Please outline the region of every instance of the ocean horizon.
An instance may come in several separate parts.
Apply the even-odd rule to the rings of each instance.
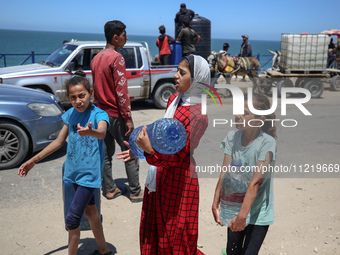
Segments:
[[[50,54],[62,44],[64,40],[69,40],[76,39],[80,41],[105,41],[105,34],[89,33],[59,32],[38,31],[30,30],[14,30],[0,29],[0,58],[2,54],[30,54],[33,50],[35,54]],[[253,55],[255,58],[259,53],[261,67],[272,57],[268,51],[269,50],[280,50],[281,46],[281,41],[259,40],[251,40],[250,36],[249,41],[252,47]],[[240,39],[216,38],[211,38],[211,50],[220,51],[225,42],[229,43],[230,47],[228,52],[233,56],[239,53],[242,42],[241,36]],[[156,41],[159,34],[155,32],[155,35],[128,35],[128,41],[144,41],[148,43],[149,49],[153,58],[158,52],[158,48],[156,45]],[[29,56],[10,56],[6,55],[6,65],[11,66],[18,65]],[[46,59],[48,55],[44,55],[40,56],[35,56],[35,62],[38,63]],[[4,67],[4,59],[3,56],[0,60],[0,67]],[[270,68],[271,64],[269,62],[264,68]],[[29,64],[33,62],[29,59],[25,64]],[[173,37],[175,35],[168,34]]]

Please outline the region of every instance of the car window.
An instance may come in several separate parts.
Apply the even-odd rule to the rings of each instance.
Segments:
[[[84,51],[83,58],[82,69],[86,71],[91,70],[90,64],[92,60],[102,49],[103,48],[93,48],[91,49],[85,49]]]
[[[53,52],[43,63],[49,63],[55,66],[60,66],[66,59],[77,47],[76,45],[69,45],[67,44],[62,46]]]
[[[120,53],[121,53],[125,60],[126,69],[132,69],[136,68],[136,60],[134,48],[122,48],[117,51]]]
[[[141,53],[140,51],[142,51],[140,50],[144,48],[138,47],[136,51],[137,52],[137,56],[138,68],[141,68],[143,64],[142,60]]]

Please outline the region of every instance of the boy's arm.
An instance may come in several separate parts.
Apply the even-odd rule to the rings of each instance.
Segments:
[[[86,136],[90,136],[94,137],[98,139],[104,139],[106,134],[107,126],[107,122],[104,120],[100,121],[99,121],[97,129],[92,129],[92,122],[89,122],[87,126],[86,127],[82,127],[79,122],[77,126],[78,128],[78,130],[77,131],[81,137]]]
[[[121,115],[125,120],[126,125],[127,129],[127,133],[124,135],[128,136],[131,134],[134,128],[132,121],[131,114],[131,107],[129,94],[128,87],[127,77],[126,72],[125,61],[122,55],[120,55],[120,56],[116,58],[113,69],[113,74],[114,84],[116,92],[117,98],[117,106],[119,110]]]
[[[22,176],[26,176],[29,171],[33,168],[35,164],[53,153],[63,146],[64,143],[68,135],[68,130],[69,130],[68,126],[64,125],[57,138],[52,142],[44,149],[36,155],[21,165],[19,169],[18,170],[18,175]]]
[[[252,205],[254,202],[264,178],[266,173],[262,171],[263,167],[268,167],[271,161],[273,156],[271,152],[268,152],[265,157],[265,161],[258,161],[256,165],[256,170],[253,175],[253,177],[248,186],[239,214],[230,222],[229,227],[230,227],[232,231],[240,231],[244,230],[247,216],[250,210]]]
[[[196,40],[194,44],[195,45],[197,45],[201,39],[200,35],[197,35]]]
[[[117,105],[119,109],[120,113],[127,123],[128,122],[132,122],[131,117],[131,110],[130,99],[129,95],[127,78],[126,71],[125,63],[124,59],[122,55],[119,55],[121,56],[117,57],[114,64],[113,73],[114,84],[116,92],[117,98]]]

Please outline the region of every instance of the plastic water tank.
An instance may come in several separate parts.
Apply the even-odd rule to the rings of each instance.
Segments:
[[[178,41],[174,43],[170,43],[170,48],[171,52],[170,59],[170,65],[179,65],[179,63],[182,58],[182,42],[180,41]]]
[[[197,34],[201,36],[201,38],[200,42],[196,45],[195,46],[196,50],[196,54],[201,56],[206,59],[207,59],[211,52],[211,21],[197,14],[196,13],[193,19],[190,24],[190,28],[192,28]]]

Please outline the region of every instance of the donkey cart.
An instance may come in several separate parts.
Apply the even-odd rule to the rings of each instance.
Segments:
[[[320,98],[324,90],[324,83],[330,83],[331,90],[340,91],[340,70],[336,68],[326,68],[328,60],[328,47],[330,40],[329,36],[324,34],[282,34],[281,47],[281,54],[278,70],[270,70],[265,73],[267,74],[261,74],[253,83],[260,93],[269,93],[273,85],[277,87],[278,96],[281,96],[281,89],[284,87],[291,87],[304,88],[310,91],[312,98]]]
[[[291,87],[304,88],[310,91],[312,98],[320,98],[324,90],[324,83],[330,83],[330,89],[336,91],[340,91],[340,70],[332,69],[326,69],[323,71],[311,73],[284,73],[279,71],[271,70],[267,71],[265,75],[260,75],[253,83],[255,88],[256,86],[259,93],[268,94],[273,86],[277,87],[279,98],[281,95],[281,89],[284,87]]]

